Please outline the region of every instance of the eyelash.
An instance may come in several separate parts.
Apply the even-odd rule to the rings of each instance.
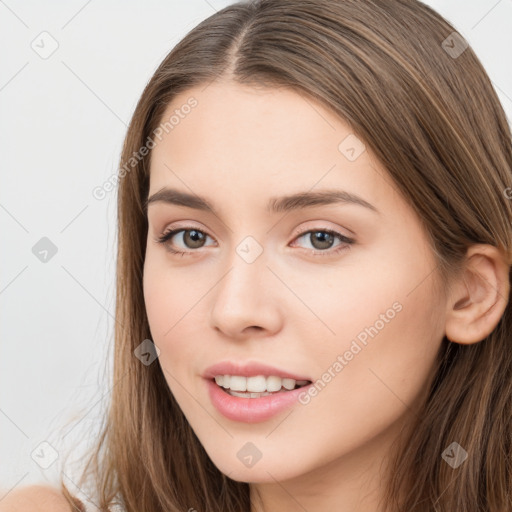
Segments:
[[[309,233],[313,233],[317,232],[326,233],[337,238],[346,245],[341,244],[332,250],[327,249],[323,251],[312,249],[312,255],[322,257],[335,255],[349,248],[356,241],[333,230],[327,229],[311,229],[298,234],[294,240],[303,236]],[[198,231],[204,235],[209,236],[207,233],[194,227],[182,227],[165,232],[160,236],[155,239],[155,241],[166,246],[166,248],[170,253],[183,256],[196,250],[186,251],[178,251],[170,247],[170,245],[166,243],[176,234],[183,231]]]

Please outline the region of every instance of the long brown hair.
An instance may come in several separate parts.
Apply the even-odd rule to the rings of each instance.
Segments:
[[[385,166],[390,181],[422,219],[438,264],[436,271],[441,283],[460,269],[468,247],[476,243],[491,244],[503,250],[512,265],[512,204],[504,192],[512,183],[512,138],[507,120],[491,82],[474,52],[457,33],[454,27],[429,7],[416,0],[263,0],[232,4],[204,20],[184,37],[162,62],[147,85],[133,115],[124,144],[118,190],[118,234],[115,348],[111,401],[100,438],[87,463],[81,485],[89,485],[101,510],[117,502],[130,512],[205,510],[219,512],[250,512],[249,484],[231,480],[215,467],[195,435],[168,388],[159,364],[144,365],[134,356],[134,349],[150,335],[142,288],[142,274],[148,225],[144,205],[148,192],[151,152],[128,168],[125,164],[145,145],[161,121],[165,108],[178,93],[221,77],[249,85],[291,88],[316,100],[345,120]],[[384,504],[390,511],[499,512],[512,509],[512,305],[510,301],[496,328],[484,341],[466,346],[443,338],[427,398],[417,411],[417,423],[397,447]],[[455,470],[442,459],[442,452],[455,441],[468,453],[468,459]]]

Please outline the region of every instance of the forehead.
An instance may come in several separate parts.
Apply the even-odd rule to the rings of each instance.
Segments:
[[[163,187],[173,187],[206,196],[223,196],[221,200],[258,196],[262,198],[318,188],[341,188],[362,196],[378,207],[389,181],[382,178],[385,171],[366,146],[355,135],[347,123],[310,97],[286,88],[256,88],[229,82],[215,82],[189,89],[176,96],[168,106],[161,120],[162,136],[152,151],[150,177],[150,195]]]
[[[175,97],[168,107],[163,117],[163,121],[181,115],[178,123],[169,130],[169,141],[171,145],[178,145],[189,140],[192,133],[196,143],[201,142],[201,147],[211,150],[211,146],[225,147],[230,145],[232,149],[228,156],[239,156],[240,150],[253,150],[249,155],[283,152],[290,148],[302,155],[307,155],[331,152],[336,141],[344,132],[350,133],[350,128],[339,118],[331,114],[323,107],[307,96],[287,88],[252,87],[231,82],[215,82],[206,86],[199,86],[184,92]],[[186,108],[192,98],[196,103],[195,108]],[[301,142],[315,142],[315,146],[302,146]]]

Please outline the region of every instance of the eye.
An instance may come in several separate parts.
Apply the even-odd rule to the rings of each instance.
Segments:
[[[350,248],[350,245],[354,244],[355,240],[347,237],[336,231],[328,229],[319,229],[315,230],[309,230],[301,233],[293,240],[298,240],[304,238],[310,242],[313,247],[307,248],[313,256],[331,256]],[[170,253],[183,256],[192,253],[194,249],[198,249],[204,246],[206,238],[210,236],[204,232],[195,228],[180,228],[178,229],[171,229],[155,239],[156,242],[163,244]],[[189,251],[183,251],[177,250],[172,247],[170,242],[178,233],[182,233],[181,238],[182,242]],[[340,242],[334,250],[330,250],[337,238]]]
[[[337,254],[342,251],[349,249],[352,244],[356,241],[347,237],[336,231],[328,229],[317,229],[315,230],[309,230],[304,232],[297,236],[295,240],[305,238],[313,247],[307,248],[313,250],[312,255],[315,256],[331,256]],[[330,250],[337,238],[340,242],[333,250]]]
[[[178,233],[183,233],[181,236],[182,243],[185,243],[185,248],[192,249],[196,249],[202,247],[206,238],[208,235],[202,231],[195,228],[180,228],[165,232],[161,236],[156,239],[157,242],[163,244],[169,252],[174,254],[185,255],[188,251],[180,251],[172,248],[170,242]]]

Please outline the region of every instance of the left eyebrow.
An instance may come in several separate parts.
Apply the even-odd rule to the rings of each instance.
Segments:
[[[290,195],[270,199],[267,208],[268,211],[276,212],[286,212],[303,208],[315,207],[320,205],[343,204],[353,204],[362,206],[375,212],[380,213],[376,207],[364,199],[357,195],[343,190],[335,190],[327,189],[313,192],[301,192]]]
[[[337,190],[327,189],[313,192],[309,191],[296,193],[291,195],[271,198],[267,205],[267,211],[275,213],[286,212],[306,208],[324,205],[339,204],[355,204],[366,208],[376,213],[380,214],[379,210],[373,205],[359,196],[344,190]],[[160,190],[149,197],[144,204],[144,210],[147,211],[148,206],[153,203],[161,202],[206,211],[218,216],[216,209],[206,198],[193,194],[175,189],[171,189],[165,187]]]

